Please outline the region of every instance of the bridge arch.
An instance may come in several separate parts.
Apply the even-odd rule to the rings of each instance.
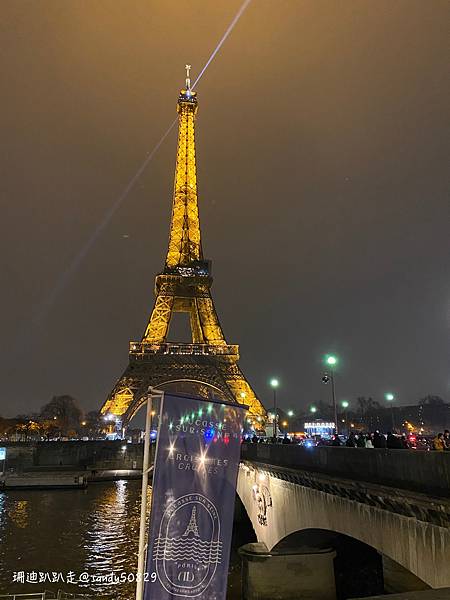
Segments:
[[[331,548],[337,553],[334,562],[334,570],[336,586],[336,594],[338,598],[350,598],[368,595],[384,594],[386,592],[405,592],[428,589],[431,587],[412,573],[385,555],[381,554],[372,546],[343,534],[331,530],[308,529],[294,532],[282,540],[273,548],[273,552],[288,552],[312,549],[325,550]]]
[[[259,542],[264,542],[269,550],[275,549],[281,541],[301,531],[314,530],[333,532],[359,541],[394,561],[430,587],[441,587],[450,586],[450,568],[448,562],[448,548],[450,544],[450,531],[444,528],[351,499],[281,479],[255,465],[241,464],[238,477],[237,491],[251,521]]]

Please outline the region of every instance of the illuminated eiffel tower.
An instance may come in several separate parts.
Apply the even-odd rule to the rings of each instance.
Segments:
[[[195,141],[195,121],[197,110],[197,95],[191,89],[188,65],[186,85],[180,92],[177,105],[179,120],[178,139],[172,214],[168,250],[164,271],[156,276],[155,291],[156,300],[146,329],[140,342],[130,342],[129,364],[100,410],[102,414],[124,425],[128,423],[146,399],[149,386],[209,398],[216,398],[248,405],[250,414],[259,420],[264,419],[265,411],[237,364],[239,359],[238,346],[227,344],[214,306],[210,290],[212,282],[210,261],[205,260],[203,256],[198,210]],[[176,312],[189,313],[192,343],[169,343],[167,339],[171,317]]]

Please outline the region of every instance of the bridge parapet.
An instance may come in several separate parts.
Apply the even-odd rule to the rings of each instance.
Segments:
[[[450,453],[383,449],[371,449],[321,446],[310,448],[294,445],[272,444],[242,444],[242,460],[284,468],[325,474],[337,478],[344,478],[349,480],[379,484],[388,487],[412,491],[437,497],[450,498]]]
[[[330,531],[362,542],[399,564],[431,587],[450,586],[450,564],[447,559],[450,545],[450,498],[449,489],[450,453],[416,452],[412,451],[318,447],[310,449],[292,445],[243,444],[237,490],[255,531],[258,542],[264,543],[270,551],[292,534],[309,530]]]

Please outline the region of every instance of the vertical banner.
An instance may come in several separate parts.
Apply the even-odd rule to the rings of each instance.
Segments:
[[[157,451],[154,469],[144,600],[168,600],[184,598],[195,598],[199,600],[225,600],[226,595],[237,473],[240,456],[241,437],[246,407],[166,393],[162,402]]]

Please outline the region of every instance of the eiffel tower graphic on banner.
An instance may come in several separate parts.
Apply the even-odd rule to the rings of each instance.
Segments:
[[[197,527],[196,514],[196,507],[194,506],[191,513],[190,520],[184,533],[182,537],[187,537],[191,532],[195,537],[199,537],[198,526]]]
[[[180,92],[177,107],[179,125],[172,214],[167,256],[163,272],[155,277],[155,303],[147,326],[141,341],[130,342],[129,364],[101,408],[101,414],[115,418],[120,425],[126,426],[145,400],[150,386],[165,390],[191,394],[205,398],[216,398],[248,405],[250,414],[260,421],[264,418],[266,412],[238,366],[238,345],[227,345],[214,305],[210,289],[212,284],[211,263],[203,258],[198,208],[195,141],[195,122],[197,110],[197,95],[191,88],[188,67],[186,85]],[[172,315],[178,312],[189,314],[192,343],[169,343],[167,339]]]

